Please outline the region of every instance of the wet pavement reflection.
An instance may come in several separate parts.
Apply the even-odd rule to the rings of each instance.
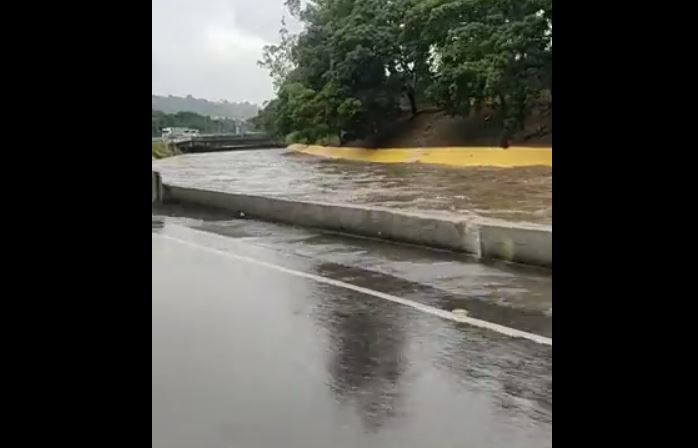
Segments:
[[[160,209],[157,213],[170,213],[178,216],[154,216],[153,220],[165,224],[199,230],[223,236],[228,240],[255,246],[259,255],[265,251],[278,252],[306,260],[308,271],[370,289],[396,294],[411,300],[449,311],[458,308],[467,308],[471,316],[546,336],[552,337],[552,275],[550,271],[498,262],[483,262],[467,255],[356,237],[247,219],[233,219],[224,213],[201,210],[196,212],[188,211],[186,207],[168,206],[166,210]]]
[[[343,404],[356,404],[366,430],[377,431],[404,405],[398,402],[403,394],[400,390],[401,385],[401,376],[405,373],[406,365],[404,354],[406,340],[405,329],[399,325],[402,308],[395,307],[377,312],[353,300],[347,300],[345,295],[338,295],[330,288],[319,287],[326,300],[314,313],[314,319],[328,332],[332,356],[328,366],[331,377],[330,389],[334,392],[339,402]]]
[[[342,275],[341,268],[283,250],[269,250],[254,239],[212,238],[163,218],[153,219],[153,447],[392,447],[504,447],[539,448],[552,446],[552,348],[446,320],[371,296],[279,272],[223,255],[228,252],[305,272],[327,276]],[[378,279],[393,294],[406,294],[410,289]],[[365,272],[349,270],[357,279]],[[204,248],[214,247],[219,252],[211,253]]]

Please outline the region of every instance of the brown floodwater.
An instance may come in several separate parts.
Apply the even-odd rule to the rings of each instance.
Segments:
[[[442,215],[471,216],[547,225],[552,225],[552,167],[501,168],[485,167],[466,167],[458,168],[415,163],[409,164],[380,164],[324,159],[279,149],[191,154],[153,161],[153,169],[160,172],[165,183],[182,186],[325,202],[369,205]]]

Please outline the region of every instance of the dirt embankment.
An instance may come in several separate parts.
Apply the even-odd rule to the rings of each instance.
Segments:
[[[369,140],[349,142],[346,146],[380,147],[389,148],[467,146],[500,146],[502,131],[502,120],[485,112],[471,115],[470,117],[452,117],[442,111],[432,109],[422,111],[413,117],[408,114],[396,121],[394,125],[384,131],[379,137]],[[528,120],[523,130],[517,133],[510,141],[510,146],[548,147],[552,146],[552,114],[534,113]]]

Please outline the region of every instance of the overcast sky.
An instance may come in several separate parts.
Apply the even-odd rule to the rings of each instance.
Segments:
[[[191,96],[213,100],[248,101],[260,104],[273,96],[271,80],[266,71],[255,64],[261,57],[262,48],[265,44],[277,42],[281,19],[285,15],[290,29],[297,30],[299,26],[289,16],[283,4],[284,0],[152,0],[152,94]]]

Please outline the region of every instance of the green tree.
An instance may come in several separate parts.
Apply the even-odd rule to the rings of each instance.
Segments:
[[[496,108],[500,113],[503,123],[502,142],[506,142],[515,132],[521,129],[530,110],[545,89],[549,88],[551,94],[552,66],[552,0],[430,0],[413,9],[409,22],[415,26],[418,16],[422,17],[422,39],[431,43],[433,77],[430,92],[433,98],[448,111],[455,114],[467,115],[472,108],[487,104]]]
[[[293,68],[292,53],[296,37],[290,34],[286,26],[285,19],[282,19],[282,26],[280,30],[280,44],[266,45],[263,49],[263,55],[262,60],[258,61],[258,65],[267,68],[270,73],[274,87],[278,90],[286,79]]]
[[[495,109],[503,124],[502,144],[522,127],[528,114],[542,97],[550,99],[552,95],[552,0],[315,0],[302,6],[299,0],[286,0],[290,13],[305,24],[304,30],[296,36],[290,35],[282,20],[280,44],[266,47],[260,65],[269,69],[278,97],[266,105],[256,121],[275,135],[286,136],[293,141],[325,141],[332,136],[342,142],[348,139],[375,136],[401,113],[400,104],[404,99],[413,115],[418,113],[421,100],[433,102],[452,114],[465,116],[484,105]]]

